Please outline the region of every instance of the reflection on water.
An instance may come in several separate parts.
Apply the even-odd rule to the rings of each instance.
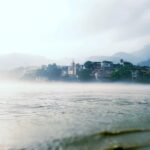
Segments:
[[[0,87],[0,149],[21,149],[21,148],[38,150],[39,149],[45,150],[49,149],[80,150],[92,150],[107,149],[115,147],[123,147],[127,149],[131,148],[150,149],[150,101],[149,97],[150,89],[150,85],[106,84],[102,84],[58,83],[33,83],[1,82]]]

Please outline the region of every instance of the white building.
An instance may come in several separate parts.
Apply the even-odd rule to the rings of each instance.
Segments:
[[[109,61],[104,61],[101,63],[101,67],[107,69],[108,68],[112,68],[113,66],[113,62]]]
[[[68,67],[68,75],[72,76],[76,76],[76,66],[75,62],[72,62],[71,66]]]

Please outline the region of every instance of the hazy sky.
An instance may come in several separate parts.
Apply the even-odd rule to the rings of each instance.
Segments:
[[[150,0],[0,0],[0,54],[11,53],[17,52],[18,53],[28,53],[47,56],[55,59],[65,57],[76,57],[102,55],[110,55],[116,52],[122,51],[127,52],[131,52],[139,49],[150,43]]]

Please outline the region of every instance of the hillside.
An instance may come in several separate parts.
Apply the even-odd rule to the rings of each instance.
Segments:
[[[47,58],[42,56],[34,55],[24,54],[12,53],[14,54],[1,55],[0,58],[0,70],[9,70],[19,67],[37,66],[39,66],[50,63],[50,60]]]
[[[140,62],[139,65],[142,66],[149,66],[150,68],[150,59],[148,59],[148,60]]]
[[[115,55],[109,56],[94,56],[87,58],[87,60],[96,61],[101,61],[105,60],[114,61],[112,62],[116,63],[120,61],[120,59],[124,59],[125,60],[133,63],[134,64],[138,64],[138,63],[149,59],[150,57],[150,45],[148,45],[146,46],[140,50],[136,51],[132,53],[119,52],[114,54]]]

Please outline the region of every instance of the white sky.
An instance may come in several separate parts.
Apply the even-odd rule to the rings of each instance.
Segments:
[[[141,49],[141,48],[150,43],[150,0],[0,0],[0,54],[11,53],[26,53],[47,56],[53,59],[57,59],[65,57],[85,57],[99,55],[110,55],[118,51],[130,52]]]

